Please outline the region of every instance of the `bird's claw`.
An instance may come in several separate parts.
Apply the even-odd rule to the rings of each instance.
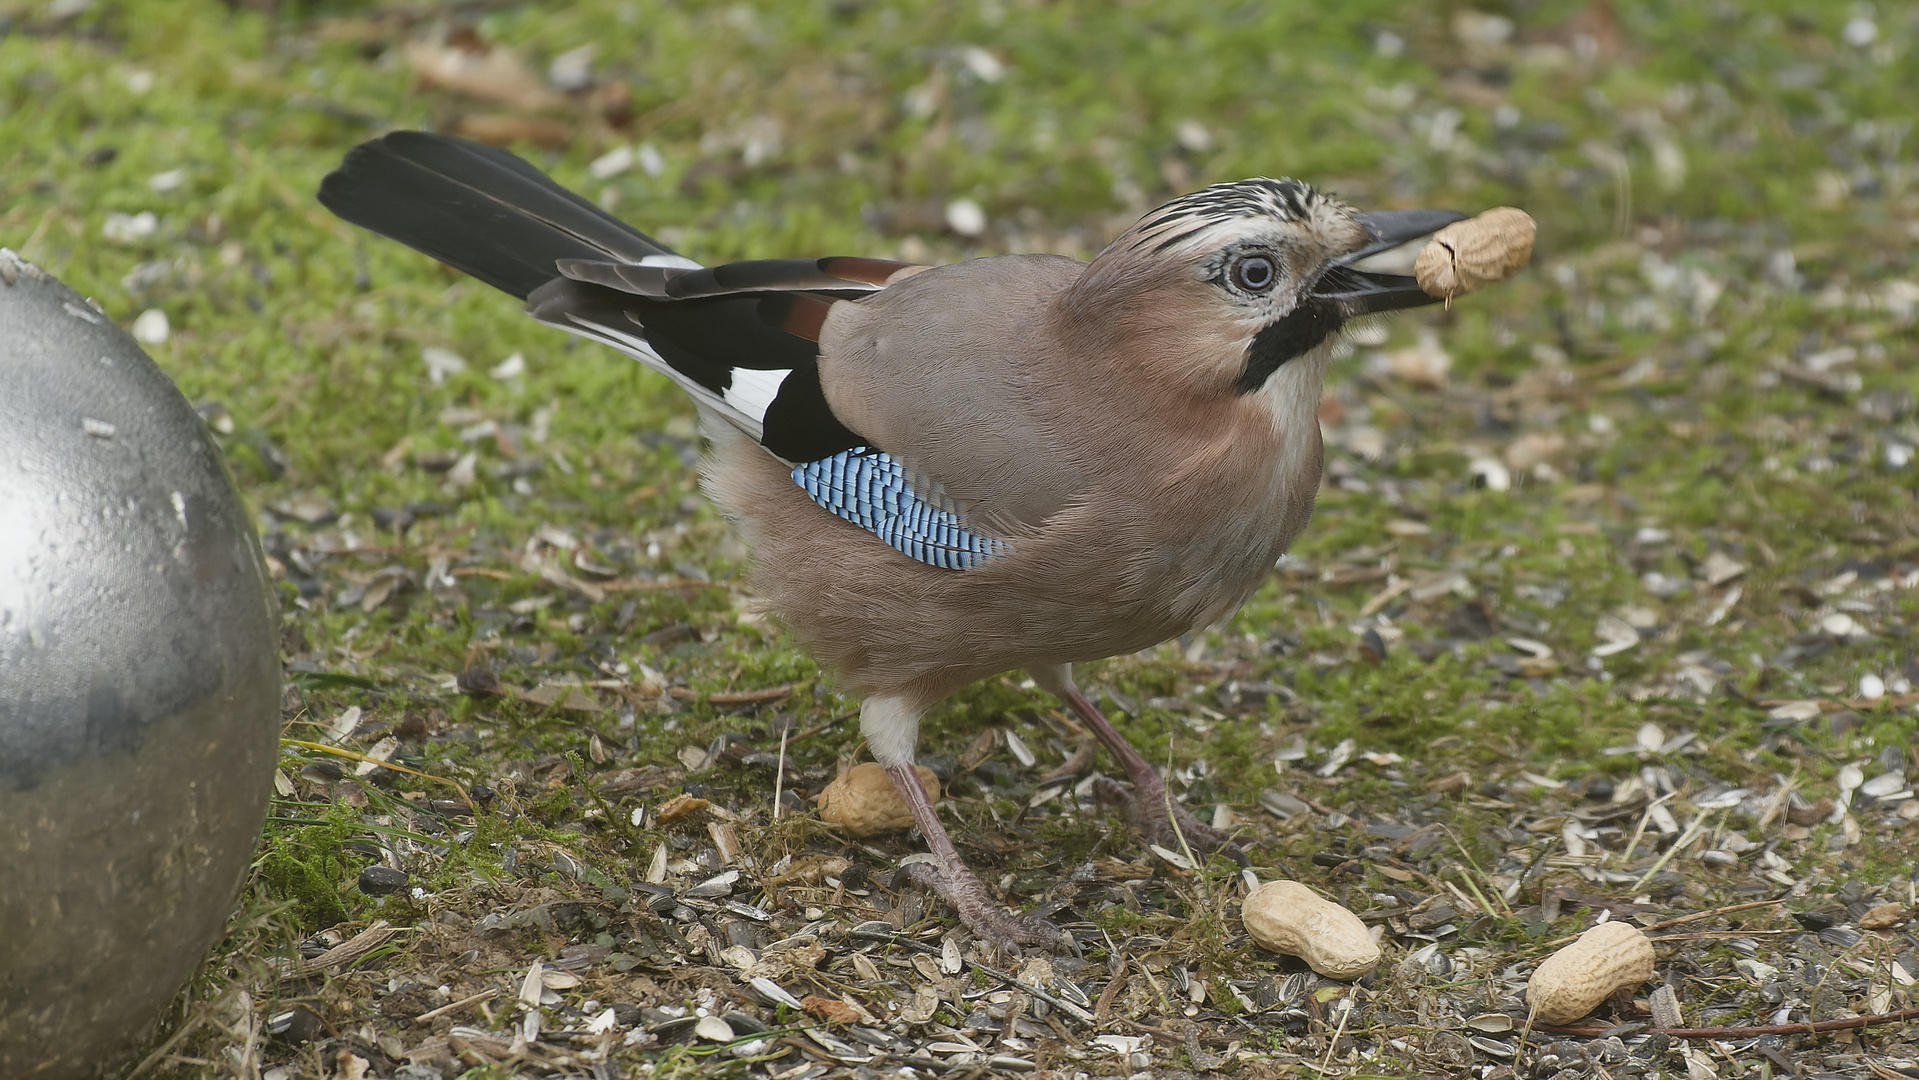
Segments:
[[[1216,852],[1224,854],[1242,867],[1250,865],[1248,857],[1232,840],[1231,834],[1202,822],[1180,803],[1166,799],[1162,790],[1157,799],[1149,791],[1136,794],[1112,779],[1103,777],[1094,784],[1094,795],[1100,801],[1119,805],[1126,818],[1143,838],[1170,850],[1180,850],[1182,843],[1196,853],[1209,854]]]
[[[935,892],[953,906],[961,922],[966,928],[989,944],[1017,954],[1022,945],[1051,946],[1063,933],[1052,922],[1034,916],[1013,914],[994,901],[978,877],[966,870],[944,870],[925,863],[910,863],[902,868],[894,883],[906,881]]]

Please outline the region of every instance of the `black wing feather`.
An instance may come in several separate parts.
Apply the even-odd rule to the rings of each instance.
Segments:
[[[670,249],[562,187],[523,160],[501,149],[446,136],[403,130],[356,147],[323,182],[318,196],[323,205],[346,220],[397,240],[522,299],[557,274],[554,263],[561,258],[639,261],[650,256],[673,255]]]
[[[794,300],[805,298],[791,293],[750,294],[686,301],[652,301],[616,289],[571,279],[555,279],[530,296],[527,310],[539,321],[578,332],[601,328],[643,338],[652,351],[684,380],[691,380],[724,404],[738,370],[790,371],[763,416],[753,417],[761,429],[755,435],[768,450],[788,462],[813,461],[869,443],[839,422],[826,402],[819,378],[817,342],[779,328]]]
[[[816,361],[793,369],[764,415],[762,444],[786,461],[802,463],[821,460],[842,452],[870,445],[870,441],[851,431],[837,420],[825,398]]]
[[[650,303],[641,299],[629,305],[629,316],[645,328],[646,336],[670,363],[680,354],[729,367],[756,370],[794,369],[817,360],[818,344],[784,332],[760,319],[761,297],[750,294],[689,301]]]

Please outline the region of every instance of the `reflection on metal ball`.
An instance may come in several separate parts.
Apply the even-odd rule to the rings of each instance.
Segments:
[[[152,1036],[154,1024],[224,930],[263,823],[276,759],[280,696],[278,618],[258,542],[206,426],[172,383],[127,335],[66,286],[0,248],[0,665],[0,1076],[56,1080],[113,1073]]]

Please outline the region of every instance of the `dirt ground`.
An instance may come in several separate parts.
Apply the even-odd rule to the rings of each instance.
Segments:
[[[1911,136],[1919,10],[1910,4],[1596,3],[1269,5],[1034,3],[225,3],[0,1],[0,239],[92,296],[144,339],[212,425],[258,521],[285,613],[286,739],[272,816],[230,930],[130,1075],[245,1078],[1034,1076],[1917,1077],[1915,892],[1919,433],[1919,201]],[[526,321],[511,300],[327,216],[311,194],[349,146],[393,127],[432,127],[504,144],[700,260],[850,253],[942,262],[1018,250],[1089,256],[1148,207],[1208,182],[1258,174],[1300,176],[1365,207],[1521,205],[1541,222],[1535,265],[1510,283],[1358,332],[1320,407],[1328,460],[1316,520],[1252,602],[1219,628],[1084,669],[1088,691],[1169,776],[1175,798],[1240,837],[1252,866],[1144,845],[1092,789],[1105,760],[1051,698],[1014,675],[982,682],[930,716],[920,743],[961,850],[1015,908],[1049,914],[1071,943],[1012,956],[970,939],[944,904],[897,881],[917,836],[847,837],[812,801],[861,755],[852,701],[753,606],[743,546],[700,497],[691,410],[662,378]],[[1358,915],[1384,956],[1365,976],[1335,980],[1251,943],[1239,907],[1254,883],[1299,880]],[[1524,991],[1539,962],[1603,918],[1645,930],[1654,971],[1564,1027],[1530,1017]]]

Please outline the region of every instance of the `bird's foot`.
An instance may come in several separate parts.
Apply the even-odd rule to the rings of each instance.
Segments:
[[[954,907],[961,923],[970,931],[993,946],[1017,952],[1020,945],[1048,946],[1058,940],[1062,932],[1052,923],[1036,916],[1012,914],[995,901],[978,877],[963,867],[939,868],[920,861],[903,866],[896,883],[902,878],[936,893]]]
[[[1116,781],[1102,777],[1095,783],[1094,794],[1099,801],[1117,804],[1126,818],[1146,841],[1174,851],[1181,850],[1182,842],[1196,854],[1224,853],[1242,866],[1249,865],[1248,856],[1232,841],[1231,834],[1202,822],[1180,803],[1167,799],[1163,784],[1153,785],[1158,790],[1131,791]]]

